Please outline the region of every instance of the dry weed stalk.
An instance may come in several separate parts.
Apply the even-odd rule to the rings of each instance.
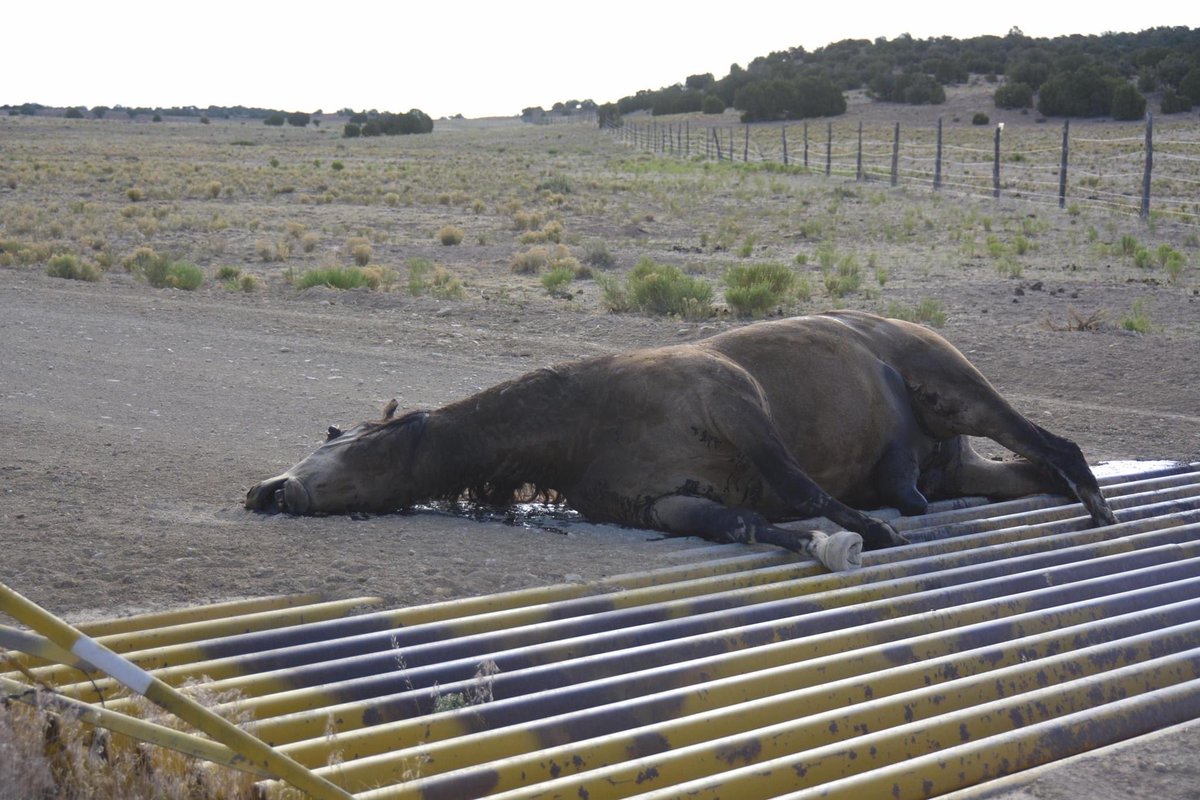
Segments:
[[[1106,322],[1107,315],[1104,309],[1098,309],[1085,316],[1073,307],[1068,307],[1068,316],[1066,324],[1059,324],[1048,318],[1044,321],[1045,328],[1058,332],[1094,332],[1100,330]]]
[[[24,800],[53,797],[74,800],[247,800],[252,797],[256,776],[205,762],[165,748],[153,746],[88,725],[69,713],[51,709],[47,689],[30,689],[34,696],[31,704],[12,698],[0,698],[0,800]],[[233,712],[225,716],[238,725],[248,724],[249,714],[238,709],[235,695],[210,692],[202,682],[184,687],[200,702],[210,707],[225,702],[233,702]],[[137,698],[135,715],[164,726],[184,729],[175,717],[142,698]]]

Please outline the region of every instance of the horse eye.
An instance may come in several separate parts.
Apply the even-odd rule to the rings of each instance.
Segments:
[[[340,437],[344,432],[336,426],[332,425],[327,428],[327,441],[331,441]]]

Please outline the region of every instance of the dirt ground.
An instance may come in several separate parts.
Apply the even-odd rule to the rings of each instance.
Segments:
[[[724,317],[695,322],[606,313],[577,300],[515,304],[480,291],[456,301],[368,291],[296,290],[275,281],[258,293],[231,292],[213,284],[194,292],[150,288],[127,274],[111,273],[96,284],[50,278],[40,269],[0,266],[0,424],[9,436],[0,463],[0,581],[73,620],[267,594],[320,591],[335,599],[377,594],[391,607],[630,572],[675,564],[698,542],[583,523],[536,519],[517,522],[426,512],[371,517],[301,519],[253,514],[241,508],[247,488],[301,459],[321,441],[326,426],[374,418],[391,397],[403,407],[436,406],[537,367],[584,356],[642,346],[695,340],[740,323]],[[950,313],[941,333],[961,348],[1018,408],[1044,426],[1077,441],[1091,461],[1140,458],[1200,461],[1200,297],[1194,281],[1177,286],[1136,280],[1128,268],[1098,264],[1084,274],[1054,264],[1017,280],[990,275],[981,280],[922,279],[919,295],[941,298]],[[1127,308],[1140,295],[1153,299],[1157,332],[1140,336],[1110,325],[1096,332],[1049,331],[1046,320],[1066,320],[1068,308]],[[1195,747],[1132,756],[1119,774],[1156,780],[1171,771],[1195,777]],[[1105,779],[1086,784],[1095,798],[1145,796],[1141,779],[1125,785]],[[1197,797],[1194,780],[1152,793],[1159,798]],[[1026,790],[1032,798],[1067,797],[1048,778]],[[899,269],[888,291],[916,298]]]

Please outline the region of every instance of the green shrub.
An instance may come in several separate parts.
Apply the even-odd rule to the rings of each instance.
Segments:
[[[1186,95],[1180,94],[1171,89],[1167,89],[1162,94],[1160,110],[1165,115],[1190,112],[1193,107],[1193,102],[1191,98]]]
[[[1007,83],[997,89],[993,96],[996,108],[1011,109],[1032,108],[1034,93],[1032,87],[1019,81]]]
[[[302,275],[296,285],[298,289],[305,289],[317,286],[323,286],[340,289],[351,289],[367,286],[368,280],[361,267],[331,267],[329,268],[320,268],[307,271]]]
[[[978,126],[988,125],[990,121],[989,117],[986,113],[980,112],[976,112],[972,118],[972,124]]]
[[[1162,244],[1156,252],[1156,256],[1161,266],[1165,269],[1172,284],[1177,283],[1184,267],[1185,263],[1185,259],[1184,255],[1169,245]]]
[[[827,271],[824,276],[824,286],[831,297],[839,299],[858,290],[861,285],[861,272],[856,258],[851,254],[847,254],[839,260],[836,269]]]
[[[47,275],[52,277],[93,282],[98,281],[101,276],[101,270],[95,265],[81,260],[76,256],[69,254],[58,254],[49,259],[46,270]]]
[[[1145,297],[1134,300],[1130,313],[1121,318],[1121,327],[1125,330],[1145,334],[1151,332],[1153,327]]]
[[[686,275],[676,266],[657,263],[646,257],[641,260],[630,273],[627,280],[627,295],[632,308],[646,313],[677,316],[684,319],[697,319],[711,316],[712,287],[702,279]]]
[[[1133,84],[1126,82],[1121,82],[1114,88],[1111,106],[1111,112],[1114,119],[1120,121],[1131,121],[1140,119],[1145,115],[1146,99]]]
[[[154,288],[176,288],[190,291],[200,287],[204,282],[204,273],[198,266],[185,262],[174,262],[167,256],[156,253],[152,248],[142,246],[124,260],[125,268]]]
[[[1153,255],[1148,248],[1139,246],[1134,253],[1134,265],[1141,269],[1150,269],[1153,265]]]
[[[703,99],[701,107],[701,113],[708,115],[712,115],[723,114],[726,108],[724,101],[717,94],[707,94]]]
[[[723,279],[726,286],[725,295],[726,302],[738,316],[762,316],[773,308],[777,308],[789,300],[796,282],[796,274],[786,265],[771,263],[761,263],[746,265],[736,265],[726,270]]]
[[[555,175],[543,181],[536,186],[536,190],[540,192],[548,192],[556,194],[570,194],[575,190],[572,182],[568,177],[561,175]]]
[[[428,291],[430,285],[428,279],[429,274],[434,271],[434,265],[431,260],[421,257],[415,257],[408,260],[409,273],[407,287],[410,295],[419,296]]]
[[[585,245],[585,249],[583,261],[590,266],[602,269],[612,269],[616,264],[616,259],[609,250],[606,243],[602,241],[594,241]]]
[[[465,294],[465,289],[460,279],[454,276],[441,265],[436,265],[427,258],[417,257],[409,260],[408,292],[417,297],[427,292],[445,299],[461,299]]]
[[[238,279],[241,274],[240,268],[226,265],[219,268],[216,274],[216,280],[224,282]]]
[[[551,296],[562,296],[567,285],[571,283],[574,279],[575,275],[574,271],[568,266],[557,266],[541,276],[541,282],[543,286]]]
[[[166,287],[191,291],[196,289],[204,284],[204,274],[200,267],[186,262],[170,263],[167,273],[166,282]]]
[[[262,283],[255,275],[247,273],[248,274],[241,275],[238,284],[241,290],[245,293],[252,293],[262,287]]]

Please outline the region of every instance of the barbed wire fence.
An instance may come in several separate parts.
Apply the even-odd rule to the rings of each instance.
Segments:
[[[810,122],[704,125],[688,120],[667,123],[631,121],[607,129],[622,143],[657,154],[701,161],[767,164],[828,176],[850,177],[858,181],[927,186],[933,190],[980,197],[1018,197],[1062,207],[1094,207],[1139,214],[1144,219],[1170,218],[1188,225],[1200,225],[1200,126],[1193,121],[1171,122],[1156,129],[1153,115],[1147,115],[1143,132],[1127,124],[1084,123],[1073,132],[1069,119],[1060,126],[1045,125],[945,127],[939,118],[936,127],[866,125],[861,122]]]

